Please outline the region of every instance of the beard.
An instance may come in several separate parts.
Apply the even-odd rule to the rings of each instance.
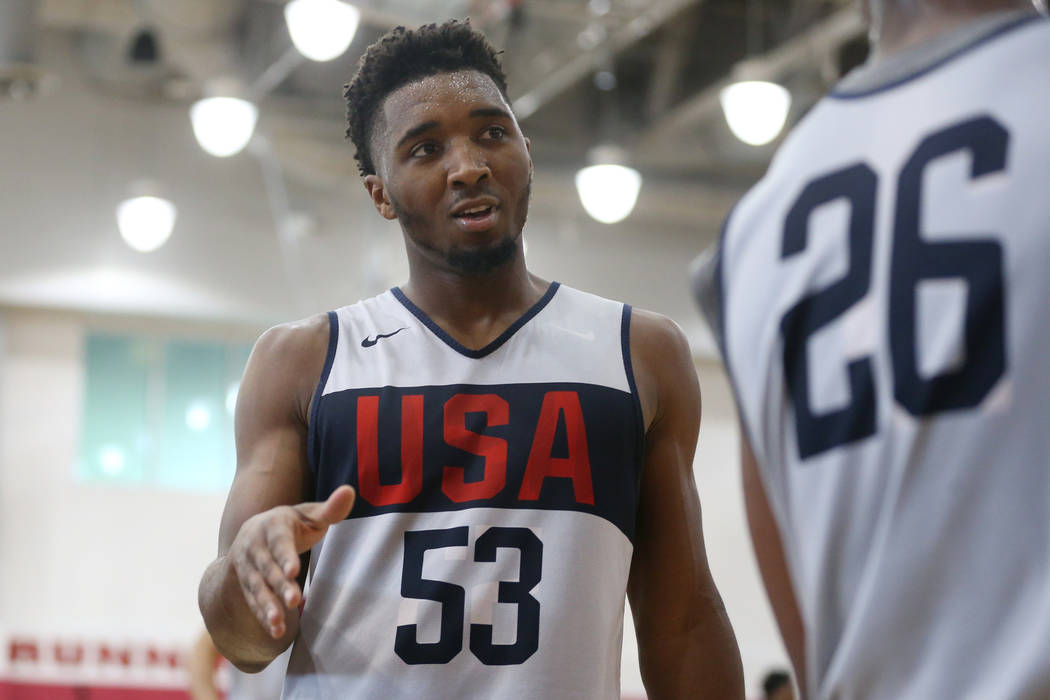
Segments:
[[[523,196],[520,200],[516,213],[516,219],[521,222],[520,226],[514,226],[517,230],[484,248],[470,248],[454,245],[447,249],[440,249],[414,233],[427,225],[423,217],[407,211],[391,196],[391,204],[406,235],[420,247],[441,257],[448,266],[460,273],[471,275],[484,274],[495,270],[513,261],[518,253],[518,244],[527,216],[531,195],[532,178],[530,177]]]
[[[462,273],[471,274],[477,274],[490,272],[508,263],[514,259],[518,251],[517,240],[520,234],[516,237],[506,237],[498,241],[495,245],[479,250],[469,250],[455,246],[444,252],[444,260],[453,268]]]

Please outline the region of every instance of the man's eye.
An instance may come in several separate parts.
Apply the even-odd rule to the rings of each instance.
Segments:
[[[413,157],[422,157],[430,155],[436,152],[436,145],[431,142],[425,142],[418,145],[411,150],[410,155]]]
[[[506,135],[506,129],[500,126],[491,126],[486,129],[486,134],[489,138],[498,139],[503,139]]]

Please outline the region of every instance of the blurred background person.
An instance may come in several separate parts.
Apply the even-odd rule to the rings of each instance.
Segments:
[[[187,658],[187,667],[190,683],[189,691],[191,700],[280,700],[290,650],[281,655],[259,673],[252,674],[241,672],[220,655],[208,633],[204,630],[198,638]]]
[[[765,675],[762,682],[762,687],[764,695],[764,700],[794,700],[796,698],[790,675],[786,671],[780,670],[774,670]]]
[[[804,695],[814,698],[927,699],[952,697],[1033,699],[1050,697],[1050,422],[1044,409],[1050,396],[1050,286],[1045,269],[1050,253],[1045,183],[1050,179],[1050,133],[1045,124],[1050,102],[1050,24],[1028,0],[871,0],[863,4],[872,28],[872,59],[837,85],[788,137],[763,180],[738,204],[727,220],[718,252],[697,272],[697,289],[720,338],[743,420],[743,476],[749,523],[765,584]]]

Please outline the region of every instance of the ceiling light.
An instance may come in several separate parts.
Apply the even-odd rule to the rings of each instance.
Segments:
[[[176,217],[176,207],[171,201],[155,196],[141,196],[128,199],[119,204],[116,211],[118,228],[122,237],[131,248],[140,252],[150,252],[162,246],[170,237]]]
[[[284,13],[290,36],[297,50],[307,58],[319,62],[333,59],[345,52],[353,38],[360,20],[360,12],[356,7],[337,0],[293,0],[285,6]]]
[[[599,90],[607,92],[614,90],[617,86],[617,80],[615,74],[611,71],[605,69],[594,74],[594,84]]]
[[[575,179],[577,190],[582,204],[589,215],[600,222],[609,224],[616,223],[626,218],[635,206],[642,182],[641,175],[635,170],[624,165],[625,155],[620,148],[613,146],[600,146],[592,150],[590,158],[594,164],[577,172]]]
[[[783,87],[774,83],[763,81],[742,81],[727,86],[720,93],[720,99],[727,122],[731,130],[737,138],[746,143],[757,146],[767,144],[776,138],[784,126],[791,103],[790,93]]]
[[[228,157],[240,152],[251,139],[257,119],[257,110],[254,104],[242,99],[231,97],[209,97],[198,101],[190,108],[190,117],[195,137],[202,148],[210,154],[219,157]]]

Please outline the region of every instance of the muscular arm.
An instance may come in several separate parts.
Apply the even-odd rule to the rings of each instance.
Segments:
[[[730,700],[744,697],[742,666],[734,634],[709,570],[703,538],[699,500],[693,476],[693,461],[700,420],[700,390],[687,342],[678,327],[668,319],[637,310],[632,314],[631,351],[647,429],[637,534],[628,587],[637,632],[642,679],[651,700],[700,697]]]
[[[290,644],[298,632],[298,605],[301,599],[302,566],[298,555],[318,542],[330,523],[344,519],[352,506],[353,492],[348,486],[337,491],[324,503],[300,503],[312,489],[306,449],[309,404],[325,360],[328,340],[328,320],[321,315],[300,323],[277,327],[266,332],[256,343],[241,383],[235,417],[237,469],[222,518],[219,539],[219,556],[204,572],[199,589],[199,604],[207,627],[217,649],[241,670],[251,672],[261,670]]]
[[[796,681],[803,697],[806,697],[806,661],[803,624],[796,597],[789,576],[780,534],[767,499],[753,452],[746,437],[741,437],[742,476],[748,523],[761,575],[783,639],[795,672]]]
[[[192,700],[219,700],[220,696],[215,686],[214,678],[219,657],[219,652],[214,646],[207,632],[201,634],[197,641],[194,645],[188,658],[187,667],[189,678],[189,693]]]

